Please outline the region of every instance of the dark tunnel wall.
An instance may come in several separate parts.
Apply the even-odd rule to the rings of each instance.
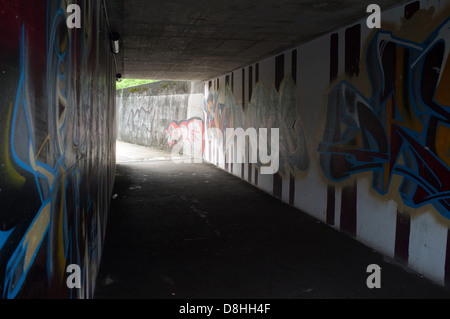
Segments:
[[[57,0],[10,1],[0,0],[0,233],[0,296],[4,298],[89,298],[93,296],[96,275],[99,265],[115,170],[115,68],[108,38],[107,24],[101,1],[90,0],[65,2]],[[68,4],[78,4],[81,10],[81,28],[69,28],[66,22],[71,13],[67,13]],[[71,289],[65,284],[71,272],[67,272],[67,267],[73,264],[80,266],[81,289]]]

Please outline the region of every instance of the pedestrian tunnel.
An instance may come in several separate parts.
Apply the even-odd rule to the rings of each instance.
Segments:
[[[0,298],[159,298],[176,299],[205,298],[344,298],[447,297],[450,269],[449,256],[449,159],[450,141],[448,41],[450,2],[441,0],[412,1],[382,0],[376,5],[350,1],[244,1],[158,2],[111,0],[79,1],[0,2],[0,102]],[[119,89],[115,85],[128,79],[153,79],[152,83]]]

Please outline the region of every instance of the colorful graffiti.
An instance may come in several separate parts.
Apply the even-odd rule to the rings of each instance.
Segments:
[[[114,150],[114,73],[112,57],[105,59],[110,51],[107,36],[98,36],[97,28],[107,34],[100,1],[83,1],[79,4],[83,11],[84,23],[82,31],[67,29],[65,1],[36,1],[31,4],[24,1],[16,5],[14,13],[1,1],[0,5],[8,15],[21,18],[6,24],[18,37],[0,37],[0,42],[6,49],[0,52],[0,64],[11,64],[9,85],[2,85],[0,92],[6,98],[0,107],[2,114],[0,127],[5,128],[1,133],[0,202],[2,206],[0,217],[0,293],[3,298],[87,298],[92,297],[98,267],[115,167]],[[66,285],[66,267],[71,264],[78,264],[82,271],[82,289],[70,290]],[[27,15],[31,12],[37,12],[32,18]],[[100,54],[105,63],[99,63]]]
[[[309,159],[305,135],[302,122],[297,110],[296,86],[292,78],[288,76],[281,82],[279,90],[274,87],[269,91],[258,81],[252,91],[252,96],[249,104],[244,112],[242,105],[236,105],[233,93],[228,85],[219,88],[217,92],[211,90],[205,102],[204,109],[207,118],[208,138],[222,138],[215,132],[223,132],[223,152],[234,143],[225,133],[227,128],[256,128],[279,128],[279,171],[284,175],[288,169],[291,173],[295,173],[295,168],[301,171],[307,170],[309,166]],[[269,144],[268,154],[272,153]],[[261,166],[261,161],[256,165]]]
[[[169,124],[168,128],[164,131],[164,135],[170,148],[172,148],[178,145],[183,147],[183,153],[188,152],[192,155],[197,155],[202,158],[204,147],[204,126],[203,121],[199,118],[192,118],[185,121],[177,122],[173,122]]]
[[[280,143],[279,141],[280,160],[279,164],[281,173],[285,174],[287,168],[293,175],[296,168],[301,171],[307,170],[309,166],[309,157],[306,145],[306,138],[301,118],[297,112],[296,85],[292,78],[288,76],[281,83],[278,92],[273,86],[270,95],[261,83],[256,83],[246,114],[246,127],[256,127],[279,128]]]
[[[207,136],[208,139],[216,138],[223,147],[223,151],[231,146],[231,140],[223,140],[227,128],[238,128],[243,127],[244,113],[241,106],[236,106],[234,96],[230,87],[227,85],[223,87],[220,87],[217,91],[211,90],[204,104],[204,110],[206,113],[206,125],[208,129]]]
[[[394,36],[391,32],[379,31],[371,40],[366,53],[366,63],[372,91],[371,98],[367,98],[348,82],[342,81],[329,92],[325,128],[323,139],[318,148],[321,168],[328,178],[335,181],[342,181],[355,174],[365,171],[373,171],[373,188],[382,194],[388,193],[394,175],[401,176],[402,182],[399,191],[403,201],[410,207],[418,208],[431,203],[445,218],[450,218],[450,114],[447,110],[450,106],[450,66],[449,59],[450,19],[439,26],[423,43],[417,43]]]

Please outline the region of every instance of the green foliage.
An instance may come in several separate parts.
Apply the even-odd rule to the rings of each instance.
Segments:
[[[145,84],[155,82],[157,82],[157,80],[148,80],[130,79],[124,79],[120,82],[116,82],[116,88],[117,90]]]

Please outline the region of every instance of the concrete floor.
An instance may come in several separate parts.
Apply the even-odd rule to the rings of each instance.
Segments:
[[[115,189],[107,229],[106,239],[99,275],[97,280],[95,298],[104,299],[286,299],[409,298],[450,298],[449,291],[412,272],[347,236],[272,197],[243,181],[209,164],[177,164],[170,160],[170,154],[118,142],[118,160]],[[378,264],[381,268],[381,289],[369,289],[365,283],[369,275],[366,271],[369,264]]]

